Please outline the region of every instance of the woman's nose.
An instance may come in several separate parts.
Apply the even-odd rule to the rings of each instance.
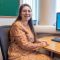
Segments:
[[[27,12],[26,10],[26,14],[29,14],[28,10]]]

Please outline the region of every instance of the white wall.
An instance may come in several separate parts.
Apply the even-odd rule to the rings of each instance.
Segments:
[[[17,19],[15,18],[0,18],[0,26],[3,25],[10,25]]]

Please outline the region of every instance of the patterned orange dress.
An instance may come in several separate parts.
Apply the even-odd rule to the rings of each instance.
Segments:
[[[26,27],[19,21],[18,21],[14,23],[11,28],[10,33],[10,44],[8,50],[8,60],[52,60],[50,57],[44,54],[37,53],[33,52],[39,48],[35,47],[39,44],[32,43],[34,42],[34,36],[29,28],[27,30]]]

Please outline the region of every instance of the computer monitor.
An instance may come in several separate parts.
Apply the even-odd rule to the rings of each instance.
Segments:
[[[60,13],[59,11],[56,15],[56,30],[59,31],[60,31]]]
[[[56,30],[59,31],[58,33],[60,36],[60,13],[59,11],[56,15]],[[52,41],[60,42],[60,37],[57,37],[57,36],[53,38]]]

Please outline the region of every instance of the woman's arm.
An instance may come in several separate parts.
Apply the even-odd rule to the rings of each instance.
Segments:
[[[11,29],[10,34],[11,37],[13,37],[18,45],[19,46],[24,49],[29,50],[36,50],[40,48],[41,47],[41,43],[35,43],[29,42],[24,31],[18,27],[17,26],[13,26]],[[11,40],[12,40],[12,39],[11,38]]]

